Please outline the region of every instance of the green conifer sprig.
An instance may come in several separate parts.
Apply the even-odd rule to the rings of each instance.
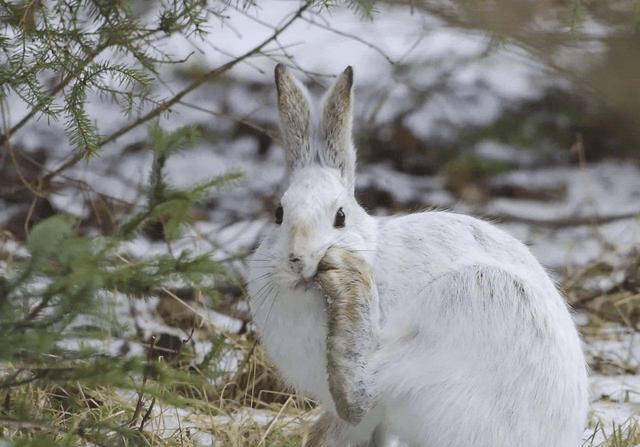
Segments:
[[[159,102],[152,97],[150,85],[162,64],[177,62],[173,57],[160,50],[162,40],[177,32],[193,38],[204,35],[203,27],[208,14],[204,4],[198,1],[164,1],[154,2],[152,11],[135,12],[131,3],[114,0],[78,0],[70,2],[53,0],[49,1],[28,1],[18,4],[3,2],[0,6],[0,33],[2,44],[0,54],[0,100],[13,94],[21,98],[30,108],[29,112],[10,129],[5,129],[1,141],[10,137],[32,119],[43,116],[63,121],[72,147],[84,155],[94,154],[100,146],[99,131],[95,122],[87,113],[85,105],[89,94],[98,93],[97,97],[115,102],[129,113],[146,101]]]
[[[190,126],[167,133],[154,124],[149,133],[155,154],[146,209],[129,219],[111,236],[93,237],[79,233],[76,219],[64,214],[58,214],[39,223],[31,231],[26,242],[29,257],[16,260],[0,283],[0,332],[5,336],[0,351],[0,359],[10,360],[19,352],[49,352],[63,336],[65,329],[80,312],[90,315],[101,310],[96,296],[103,291],[123,293],[133,297],[151,296],[164,286],[180,284],[196,288],[209,288],[212,278],[230,275],[225,267],[211,259],[209,253],[194,255],[185,249],[177,254],[167,253],[136,259],[129,259],[121,248],[123,242],[139,232],[148,220],[158,219],[162,222],[166,241],[178,238],[183,227],[190,222],[190,214],[194,206],[209,196],[213,188],[227,184],[239,175],[231,173],[196,184],[190,188],[178,189],[167,184],[163,174],[163,166],[170,157],[194,144],[197,139],[197,131]]]
[[[190,252],[174,244],[194,220],[194,208],[241,175],[232,172],[179,189],[166,180],[164,169],[173,156],[193,146],[199,138],[196,128],[187,127],[168,132],[155,125],[150,125],[148,142],[154,152],[149,183],[144,187],[142,205],[125,204],[119,223],[106,234],[98,234],[92,224],[61,213],[30,226],[29,217],[24,225],[27,236],[23,249],[11,254],[0,246],[0,444],[7,435],[15,445],[159,445],[157,436],[144,430],[145,413],[155,402],[211,411],[211,399],[217,401],[215,380],[221,375],[219,360],[227,346],[228,336],[215,334],[211,348],[198,363],[186,353],[184,364],[159,361],[153,351],[153,341],[142,340],[141,334],[123,326],[130,322],[115,321],[113,298],[164,297],[176,288],[184,288],[196,295],[215,299],[220,282],[240,282],[226,265],[213,260],[212,253]],[[24,0],[9,2],[0,0],[0,103],[4,127],[0,131],[0,151],[18,152],[19,132],[36,119],[63,125],[74,153],[53,168],[24,181],[34,200],[46,199],[57,183],[78,187],[69,178],[52,179],[86,156],[99,153],[102,147],[135,127],[154,121],[193,90],[223,74],[237,64],[263,52],[290,25],[319,2],[302,0],[296,12],[274,28],[273,34],[238,57],[212,69],[168,98],[154,96],[153,88],[163,65],[185,62],[163,51],[165,39],[178,33],[193,40],[206,34],[207,14],[223,14],[227,2],[210,5],[200,0],[162,0],[152,2],[109,0]],[[86,103],[95,100],[115,103],[130,122],[105,137]],[[117,341],[142,343],[148,351],[147,360],[110,354],[90,343],[117,337]],[[149,234],[149,227],[155,228],[167,251],[146,256],[133,255],[127,249],[138,235]],[[143,410],[138,419],[134,409],[121,404],[114,415],[108,413],[116,388],[153,399],[142,402]],[[24,116],[12,115],[10,96],[22,99],[27,110]],[[110,398],[88,406],[89,396],[103,393]],[[6,431],[2,424],[8,421],[18,429]]]

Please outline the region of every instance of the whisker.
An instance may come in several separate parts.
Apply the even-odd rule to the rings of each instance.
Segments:
[[[252,281],[259,280],[263,280],[274,275],[273,269],[270,270],[260,275],[253,278]]]
[[[279,293],[276,293],[273,297],[273,298],[265,319],[265,327],[268,322],[274,305],[279,295]],[[269,289],[268,294],[270,295],[273,291],[273,285],[272,283],[272,287]]]
[[[260,299],[264,293],[262,292],[268,287],[273,287],[273,282],[271,281],[266,281],[264,285],[257,291],[253,298],[255,300],[264,301]]]
[[[261,292],[255,296],[256,307],[261,307],[259,308],[264,309],[268,299],[269,299],[273,290],[273,284],[269,284],[264,286],[266,287],[262,289],[261,288]],[[262,310],[258,313],[263,314]]]

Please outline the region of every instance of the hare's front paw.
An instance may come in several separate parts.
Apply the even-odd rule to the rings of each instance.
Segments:
[[[342,316],[355,315],[357,305],[361,300],[370,301],[372,297],[372,290],[374,286],[373,273],[372,269],[361,257],[350,251],[341,248],[331,247],[326,252],[324,256],[320,261],[316,278],[329,302],[334,307],[341,307],[349,311]]]
[[[374,380],[368,365],[368,358],[377,345],[372,327],[371,314],[377,295],[372,269],[362,258],[352,252],[338,248],[330,248],[319,263],[316,279],[327,299],[326,307],[328,319],[327,364],[330,390],[339,416],[348,423],[357,424],[374,404]]]

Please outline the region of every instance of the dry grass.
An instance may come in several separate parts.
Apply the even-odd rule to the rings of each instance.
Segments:
[[[301,445],[320,410],[310,401],[294,394],[284,387],[253,333],[240,335],[225,335],[222,355],[235,357],[238,361],[234,374],[207,375],[195,368],[190,350],[186,349],[175,360],[161,365],[159,377],[175,370],[176,374],[170,381],[134,375],[128,378],[131,387],[95,385],[76,380],[40,380],[0,390],[0,437],[32,445],[48,445],[149,446],[183,446],[208,445],[215,439],[215,446],[244,447],[268,446],[285,447]],[[595,290],[589,287],[599,276],[613,275],[613,267],[600,264],[573,273],[564,285],[572,304],[589,314],[589,323],[581,328],[588,339],[604,340],[604,329],[611,323],[635,332],[638,306],[636,285],[640,283],[640,260],[633,258],[618,276],[619,282],[605,290]],[[632,421],[619,426],[594,421],[584,447],[632,447],[640,444],[640,425]],[[633,365],[616,364],[597,358],[590,358],[592,369],[601,374],[638,374]],[[5,365],[0,379],[16,369],[10,365]],[[190,380],[194,375],[205,380]]]
[[[79,383],[49,384],[43,382],[31,383],[0,393],[0,438],[21,440],[28,445],[40,445],[46,439],[56,443],[49,445],[148,446],[183,446],[210,445],[213,438],[217,447],[253,447],[260,446],[287,447],[300,446],[308,432],[310,423],[318,416],[320,409],[314,409],[312,404],[284,389],[265,357],[264,349],[250,336],[231,336],[228,347],[242,356],[237,373],[219,384],[204,388],[201,384],[180,383],[162,384],[149,380],[143,393],[142,410],[138,418],[134,418],[138,397],[134,391],[102,386],[86,387]],[[595,422],[590,438],[586,440],[584,447],[632,447],[640,443],[640,426],[636,423],[612,426]],[[174,398],[164,400],[156,397],[168,393]]]
[[[628,423],[622,424],[604,424],[599,422],[595,424],[591,435],[585,440],[584,447],[634,447],[640,444],[640,426],[637,421],[628,421]]]
[[[285,389],[266,360],[264,351],[251,336],[229,336],[225,354],[233,353],[241,358],[237,372],[231,376],[224,376],[209,382],[188,380],[188,376],[180,374],[170,382],[132,376],[133,390],[107,386],[87,386],[78,381],[57,383],[41,380],[0,391],[0,437],[31,445],[82,445],[117,446],[138,445],[161,446],[192,446],[211,443],[214,438],[217,446],[243,447],[268,446],[280,447],[300,445],[318,411],[314,410],[311,402],[296,395]],[[184,367],[164,365],[167,369]]]

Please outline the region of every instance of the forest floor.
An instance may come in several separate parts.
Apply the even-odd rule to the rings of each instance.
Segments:
[[[341,53],[327,62],[327,52],[299,54],[296,60],[311,72],[353,64],[356,74],[355,139],[360,158],[356,191],[359,202],[374,215],[390,215],[434,208],[469,214],[492,221],[527,244],[556,281],[574,310],[590,369],[591,408],[584,446],[629,447],[640,445],[640,163],[634,154],[597,155],[571,126],[548,127],[572,115],[571,107],[560,112],[549,106],[550,91],[560,95],[562,85],[523,60],[520,50],[504,48],[486,54],[489,38],[445,27],[435,21],[399,12],[355,26],[345,14],[336,14],[331,25],[361,36],[395,35],[377,49],[362,50],[363,42],[316,29],[311,37],[323,49],[345,44]],[[74,445],[97,445],[82,428],[91,420],[114,428],[108,445],[118,445],[118,427],[140,429],[140,445],[299,446],[320,411],[313,402],[283,387],[253,332],[244,292],[245,256],[254,248],[278,201],[277,192],[284,174],[284,157],[276,141],[275,89],[270,75],[274,62],[265,57],[230,74],[223,82],[207,85],[185,100],[164,125],[171,129],[184,124],[197,125],[203,136],[200,143],[166,163],[166,176],[175,187],[186,186],[235,169],[244,177],[219,191],[198,209],[181,239],[166,243],[150,230],[123,245],[122,254],[131,260],[152,253],[207,253],[228,266],[235,279],[217,284],[217,298],[200,296],[191,290],[167,290],[144,299],[108,292],[103,298],[104,314],[116,320],[120,329],[90,340],[66,340],[64,349],[92,348],[108,356],[143,359],[151,347],[165,350],[167,367],[189,370],[204,364],[208,353],[216,351],[218,377],[207,385],[178,387],[132,376],[137,393],[117,386],[88,388],[79,384],[29,383],[0,395],[0,447],[19,433],[52,433]],[[9,163],[0,168],[0,213],[2,262],[21,253],[26,233],[25,219],[42,219],[63,211],[80,219],[86,228],[106,232],[141,199],[153,163],[145,128],[129,133],[93,159],[69,168],[61,185],[47,197],[34,201],[12,195],[12,185],[38,177],[43,166],[56,166],[69,154],[63,132],[38,121],[19,139],[15,150],[39,161],[37,165],[22,159],[21,179]],[[412,42],[430,42],[402,61],[402,70],[380,66],[387,56],[405,52]],[[205,57],[175,71],[176,84],[195,76],[210,62]],[[189,398],[178,406],[171,399],[152,399],[144,389],[167,388]],[[100,105],[106,128],[117,128],[121,119],[116,108]],[[328,79],[309,75],[306,79],[315,94]],[[218,46],[232,46],[233,33],[218,35]],[[107,213],[97,213],[95,197],[100,197]],[[0,365],[5,375],[15,371],[14,364]],[[430,91],[429,95],[413,95],[418,87]],[[399,20],[405,24],[403,36],[397,36]],[[279,6],[263,14],[277,15]]]

